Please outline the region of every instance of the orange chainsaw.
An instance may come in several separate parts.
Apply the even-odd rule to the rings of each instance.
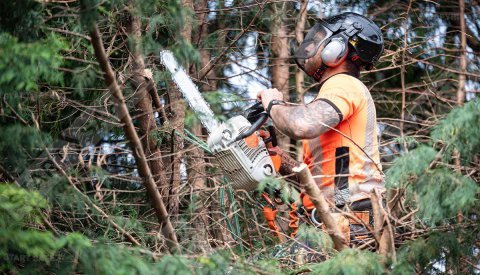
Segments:
[[[207,142],[210,149],[213,155],[224,172],[229,179],[234,189],[242,189],[248,191],[256,190],[259,182],[268,177],[276,177],[275,167],[266,147],[265,143],[270,141],[276,145],[275,133],[272,126],[269,127],[271,134],[271,138],[265,141],[260,137],[257,130],[268,121],[268,115],[260,103],[255,104],[247,110],[245,116],[240,115],[229,119],[225,122],[221,123],[216,119],[213,112],[181,65],[179,65],[170,51],[160,51],[160,58],[161,62],[170,73],[174,82],[186,100],[197,115],[209,134]]]

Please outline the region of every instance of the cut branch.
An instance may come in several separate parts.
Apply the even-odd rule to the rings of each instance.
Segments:
[[[308,167],[304,162],[298,167],[293,168],[293,170],[298,176],[300,181],[300,185],[304,188],[306,193],[310,198],[316,207],[316,211],[319,217],[324,224],[327,230],[327,232],[333,240],[335,249],[339,251],[348,248],[347,241],[342,233],[339,229],[335,219],[330,212],[329,204],[321,191],[315,182]]]

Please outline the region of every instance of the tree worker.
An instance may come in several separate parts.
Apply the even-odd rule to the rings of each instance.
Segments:
[[[277,129],[292,138],[303,141],[303,160],[309,167],[317,183],[327,198],[341,209],[347,205],[354,211],[370,211],[367,220],[372,221],[369,193],[375,188],[384,188],[378,145],[376,115],[375,105],[368,89],[359,79],[360,70],[370,70],[382,53],[384,48],[382,34],[379,28],[369,19],[359,14],[348,12],[318,21],[308,32],[305,38],[293,55],[299,68],[320,83],[320,89],[314,101],[305,105],[290,104],[284,101],[283,94],[276,89],[269,89],[259,92],[257,97],[273,121]],[[282,161],[279,172],[283,175],[291,175],[293,167],[300,164],[279,148],[267,144],[271,155],[279,154]],[[268,132],[260,132],[261,137],[268,138]]]

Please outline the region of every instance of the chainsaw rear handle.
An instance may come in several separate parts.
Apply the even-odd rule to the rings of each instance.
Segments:
[[[261,113],[260,115],[259,113],[257,120],[253,123],[252,123],[251,127],[237,137],[232,143],[236,142],[251,135],[256,131],[264,124],[267,122],[268,118],[268,114],[266,113]]]
[[[264,140],[265,145],[266,144],[270,142],[271,142],[273,147],[276,147],[278,144],[276,136],[276,131],[274,126],[273,125],[269,125],[268,128],[269,134],[270,132],[270,137]]]
[[[248,121],[252,124],[250,128],[246,131],[238,136],[232,143],[236,142],[251,135],[267,122],[269,117],[264,108],[261,102],[257,102],[246,110],[245,115]],[[264,144],[271,142],[274,147],[277,146],[277,142],[275,130],[274,126],[269,124],[268,129],[270,133],[270,137],[264,140]]]

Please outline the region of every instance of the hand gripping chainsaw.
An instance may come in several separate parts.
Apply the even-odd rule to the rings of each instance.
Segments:
[[[222,123],[215,119],[213,112],[183,68],[179,65],[170,51],[164,50],[160,52],[160,61],[171,74],[172,79],[190,106],[198,116],[202,124],[209,133],[207,143],[218,163],[229,179],[234,189],[239,189],[251,191],[257,188],[259,182],[268,177],[274,177],[276,174],[273,162],[264,143],[272,141],[273,145],[276,146],[276,142],[275,133],[272,126],[268,127],[271,135],[271,140],[264,140],[259,136],[257,130],[268,121],[268,115],[263,108],[262,103],[257,103],[248,109],[245,116],[235,116]]]

